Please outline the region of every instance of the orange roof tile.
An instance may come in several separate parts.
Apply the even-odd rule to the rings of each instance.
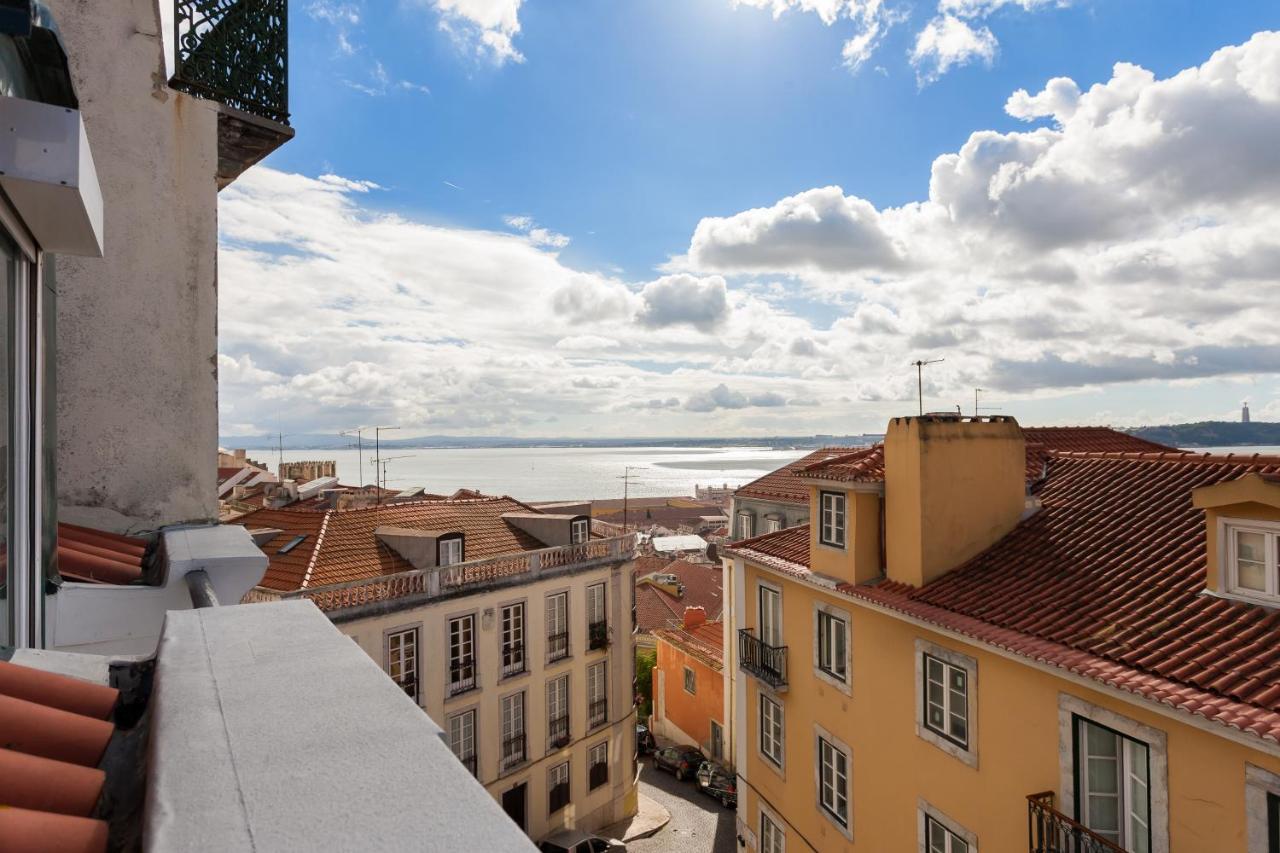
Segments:
[[[547,547],[540,540],[501,519],[506,512],[538,512],[528,506],[507,496],[465,500],[429,500],[397,503],[371,507],[317,511],[287,509],[254,511],[232,522],[250,529],[275,528],[283,531],[261,546],[270,563],[260,585],[271,590],[286,591],[315,588],[412,570],[413,566],[373,534],[379,525],[421,530],[463,531],[467,561]],[[279,549],[298,536],[306,536],[302,542],[282,555]]]
[[[144,560],[149,543],[146,539],[124,536],[60,522],[57,526],[58,537],[57,548],[59,574],[67,579],[80,582],[114,584],[127,584],[142,580]]]
[[[655,568],[647,567],[642,572],[637,565],[637,578],[656,571],[675,574],[684,587],[684,597],[677,597],[663,589],[648,583],[636,584],[636,620],[638,630],[643,633],[682,624],[686,607],[699,606],[704,607],[708,620],[720,619],[723,611],[722,589],[722,574],[719,566],[689,563],[683,560],[676,560]]]
[[[723,668],[724,659],[723,623],[719,621],[708,621],[691,630],[687,630],[682,627],[661,629],[654,631],[655,639],[665,641],[690,653],[717,669]]]
[[[1279,743],[1280,737],[1280,611],[1204,594],[1207,553],[1204,512],[1191,506],[1190,490],[1250,474],[1280,475],[1280,457],[1198,455],[1182,453],[1051,453],[1040,493],[1042,508],[985,552],[922,588],[887,582],[871,585],[841,585],[838,590],[1014,652]],[[796,528],[742,542],[732,551],[798,577],[809,575],[807,537],[801,549]]]
[[[791,504],[807,503],[809,499],[808,487],[793,476],[795,471],[812,464],[846,454],[857,449],[848,447],[826,447],[810,453],[737,489],[734,494],[739,497],[768,500]]]

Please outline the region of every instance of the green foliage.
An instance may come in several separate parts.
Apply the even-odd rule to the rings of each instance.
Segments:
[[[637,691],[642,698],[639,712],[640,718],[647,719],[652,715],[653,691],[653,671],[656,666],[656,650],[651,650],[636,648],[636,673]]]

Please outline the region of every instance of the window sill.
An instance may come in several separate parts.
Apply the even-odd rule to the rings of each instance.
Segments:
[[[949,738],[922,724],[917,723],[916,730],[918,737],[975,769],[978,767],[978,759],[976,749],[972,747],[963,747]]]
[[[446,702],[458,698],[466,696],[481,689],[478,683],[469,687],[461,689],[455,689],[451,687],[447,688],[445,698]]]
[[[1280,610],[1280,597],[1274,598],[1264,596],[1254,596],[1230,591],[1205,589],[1200,594],[1233,602],[1248,604],[1261,607],[1270,610]]]
[[[847,823],[841,823],[839,819],[830,812],[826,807],[819,804],[818,810],[842,836],[851,842],[853,838],[851,829]]]
[[[529,675],[531,671],[527,667],[517,672],[513,672],[508,674],[503,674],[498,683],[503,684],[521,679]]]
[[[559,664],[563,662],[570,661],[572,660],[572,654],[568,654],[558,657],[552,658],[548,658],[546,662],[546,666],[551,666]]]
[[[820,681],[838,690],[842,693],[848,696],[852,697],[852,690],[850,680],[843,680],[820,667],[814,667],[814,676]]]

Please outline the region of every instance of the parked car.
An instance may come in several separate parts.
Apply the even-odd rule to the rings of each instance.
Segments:
[[[562,830],[543,840],[537,846],[540,853],[626,853],[626,846],[618,840],[585,833],[577,830]]]
[[[673,772],[677,780],[682,781],[695,776],[698,769],[706,759],[702,753],[697,747],[684,745],[685,746],[671,746],[658,749],[653,756],[653,765],[655,769]]]
[[[636,741],[638,754],[645,755],[652,753],[656,748],[656,744],[652,735],[646,725],[641,723],[636,723]]]
[[[703,761],[697,772],[697,779],[700,791],[720,801],[725,808],[736,807],[736,776],[724,767],[712,761]]]

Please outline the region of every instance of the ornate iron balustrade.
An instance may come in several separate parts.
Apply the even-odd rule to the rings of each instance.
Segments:
[[[169,85],[195,96],[215,100],[239,110],[283,124],[288,124],[288,65],[287,0],[174,0],[174,73]]]
[[[787,685],[787,646],[774,647],[755,637],[750,629],[739,629],[738,658],[740,668],[765,682],[775,689],[784,689]]]
[[[1127,853],[1122,848],[1054,809],[1054,792],[1049,791],[1028,795],[1028,831],[1029,853]]]
[[[629,534],[612,539],[593,540],[587,543],[521,552],[428,569],[420,569],[309,589],[282,592],[256,587],[241,599],[243,604],[304,598],[312,600],[318,608],[326,612],[363,606],[411,596],[433,597],[471,587],[481,587],[507,581],[523,583],[534,577],[559,570],[571,570],[599,563],[633,559],[635,552],[635,535]]]
[[[466,658],[450,662],[450,679],[448,690],[450,697],[476,688],[476,672],[474,658]]]
[[[568,656],[568,632],[553,634],[549,634],[547,639],[548,647],[548,655],[550,660],[554,661],[562,659]]]
[[[589,623],[588,630],[589,650],[596,650],[605,648],[609,645],[607,620]]]
[[[526,668],[524,644],[522,642],[503,646],[502,651],[503,663],[502,674],[504,678],[520,674],[524,672]]]
[[[553,748],[559,748],[568,744],[570,738],[569,731],[569,727],[570,721],[567,715],[550,720],[549,726],[549,739],[550,743]]]
[[[524,733],[519,733],[503,740],[502,747],[502,766],[504,770],[522,763],[526,760],[526,738]]]
[[[589,707],[589,728],[594,728],[607,722],[608,716],[608,703],[607,698],[590,702]]]

